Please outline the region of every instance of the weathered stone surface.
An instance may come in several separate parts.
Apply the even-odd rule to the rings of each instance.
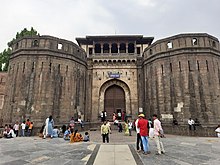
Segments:
[[[203,127],[208,125],[214,128],[220,121],[220,76],[219,59],[220,51],[218,39],[210,35],[209,34],[181,34],[157,41],[151,45],[153,38],[136,35],[114,36],[88,36],[84,38],[76,38],[79,46],[69,41],[49,36],[44,36],[26,37],[16,41],[12,47],[13,51],[10,61],[9,72],[4,76],[4,80],[0,85],[1,102],[4,103],[4,107],[0,109],[0,123],[12,123],[29,118],[34,122],[36,126],[40,127],[47,116],[52,114],[56,124],[68,123],[72,116],[76,118],[80,114],[85,121],[98,122],[101,111],[105,110],[105,95],[107,90],[111,87],[115,85],[121,88],[124,92],[123,100],[125,105],[123,110],[133,119],[137,116],[138,112],[143,109],[144,113],[150,118],[156,112],[163,123],[171,124],[174,116],[183,127],[187,122],[188,118],[198,118]],[[115,106],[113,111],[107,111],[108,118],[112,119],[112,112],[121,107]],[[116,73],[117,77],[111,77],[109,73]]]

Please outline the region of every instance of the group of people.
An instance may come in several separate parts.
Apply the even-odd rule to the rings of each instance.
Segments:
[[[3,132],[3,136],[6,138],[14,138],[19,136],[19,129],[20,131],[20,136],[22,137],[26,136],[30,136],[32,135],[33,127],[33,122],[31,122],[28,118],[27,120],[22,122],[23,123],[19,123],[18,121],[13,125],[15,126],[9,125],[6,124]]]
[[[138,118],[135,122],[134,124],[136,129],[137,137],[136,145],[138,153],[139,152],[143,151],[143,154],[150,154],[150,150],[148,140],[150,133],[154,139],[156,143],[158,151],[157,153],[158,155],[162,154],[166,153],[165,152],[162,141],[161,142],[161,137],[163,137],[163,130],[161,124],[161,123],[158,119],[156,114],[153,115],[153,122],[150,120],[145,119],[145,115],[143,114],[139,114]],[[109,121],[103,121],[103,123],[101,126],[101,134],[103,142],[104,144],[105,142],[109,143],[109,135],[111,132],[111,127]],[[130,135],[131,137],[131,131],[133,128],[133,123],[129,120],[125,122],[124,130],[125,128],[125,135]],[[122,125],[120,121],[118,124],[117,124],[119,128],[119,132],[122,132]],[[152,132],[153,130],[153,134]]]
[[[90,141],[89,134],[88,132],[85,132],[85,136],[83,137],[78,131],[78,129],[75,129],[75,132],[71,126],[69,126],[67,130],[64,132],[64,137],[63,135],[64,140],[66,140],[70,141],[70,143],[76,142],[80,142],[82,141],[86,142]]]
[[[196,130],[196,126],[200,126],[201,125],[198,119],[196,117],[195,121],[191,118],[189,118],[188,123],[190,132],[192,130],[196,131],[194,130]]]
[[[44,139],[48,137],[53,138],[55,138],[60,137],[61,131],[63,134],[64,141],[65,140],[69,140],[71,144],[72,143],[75,142],[86,141],[84,142],[90,141],[88,132],[85,132],[85,135],[83,139],[83,137],[78,131],[76,128],[74,132],[74,126],[75,122],[73,118],[71,118],[68,128],[66,130],[66,126],[65,125],[59,130],[57,126],[54,126],[54,121],[51,115],[46,119],[45,124],[42,128],[41,132],[43,133],[43,137]],[[82,120],[81,120],[77,122],[79,122],[79,124],[82,124]]]
[[[164,154],[165,152],[162,141],[161,142],[161,137],[163,137],[163,130],[161,124],[161,123],[158,119],[156,114],[153,115],[153,124],[152,122],[145,119],[145,115],[144,114],[140,114],[135,122],[136,131],[137,135],[137,139],[136,143],[137,151],[139,152],[143,151],[143,154],[151,154],[148,139],[150,132],[151,129],[150,129],[153,125],[153,136],[156,143],[158,152],[156,153],[159,155]],[[141,151],[140,149],[141,146]]]

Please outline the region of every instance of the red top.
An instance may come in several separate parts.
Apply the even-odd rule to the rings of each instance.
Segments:
[[[142,119],[139,119],[138,124],[138,128],[140,128],[140,135],[143,136],[148,136],[148,120],[144,119],[140,118]]]

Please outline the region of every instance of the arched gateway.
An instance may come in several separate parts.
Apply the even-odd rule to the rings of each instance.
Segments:
[[[131,111],[130,91],[128,86],[127,85],[127,84],[120,80],[114,80],[116,79],[105,82],[102,86],[101,85],[99,96],[99,112],[103,111],[101,110],[106,110],[107,114],[107,119],[111,120],[113,112],[117,112],[122,111],[120,112],[126,111],[127,114],[131,115],[132,112]]]
[[[119,112],[122,113],[124,111],[126,111],[125,102],[125,94],[124,89],[117,85],[113,85],[109,87],[108,87],[105,92],[104,99],[104,109],[107,113],[107,114],[119,113]],[[111,120],[111,115],[108,115],[107,118],[107,119]]]

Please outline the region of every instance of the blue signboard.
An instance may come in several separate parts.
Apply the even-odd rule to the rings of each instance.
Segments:
[[[108,72],[109,79],[110,78],[120,78],[120,73],[118,72],[112,71],[114,72]]]
[[[109,73],[109,78],[120,78],[120,74],[116,73]]]

